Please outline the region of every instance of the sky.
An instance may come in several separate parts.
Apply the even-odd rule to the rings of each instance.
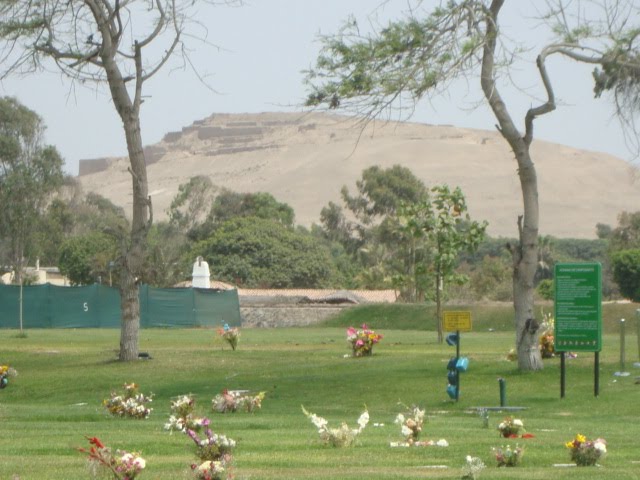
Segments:
[[[214,113],[251,113],[275,111],[300,111],[308,90],[304,83],[304,71],[313,66],[321,45],[317,36],[335,33],[349,16],[353,15],[363,27],[399,18],[407,10],[408,0],[249,0],[241,7],[221,7],[202,9],[197,17],[207,28],[208,45],[193,40],[191,44],[191,58],[199,75],[205,78],[209,87],[205,86],[192,71],[169,66],[145,85],[141,119],[143,144],[156,144],[168,131],[176,131]],[[109,97],[108,90],[75,84],[59,73],[40,73],[22,78],[9,78],[0,83],[0,94],[14,97],[41,116],[47,128],[45,142],[57,147],[65,160],[65,171],[77,175],[79,160],[127,155],[122,126]],[[593,98],[590,67],[581,66],[566,60],[552,60],[549,68],[558,101],[557,110],[536,120],[534,138],[614,155],[627,160],[631,157],[609,101]],[[502,90],[515,122],[520,126],[527,108],[536,104],[536,95],[541,93],[534,63],[537,50],[546,38],[543,30],[537,28],[530,2],[511,0],[504,6],[501,24],[510,37],[526,40],[532,48],[515,67],[513,74],[519,87]],[[491,130],[496,122],[488,108],[483,104],[477,77],[455,83],[444,97],[420,103],[409,121]],[[425,0],[423,6],[438,2]]]

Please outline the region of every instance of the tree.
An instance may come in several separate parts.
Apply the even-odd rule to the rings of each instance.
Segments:
[[[214,200],[209,216],[214,224],[220,224],[234,217],[254,217],[273,220],[289,228],[293,228],[295,216],[293,208],[289,205],[278,201],[271,194],[266,192],[244,193],[233,192],[228,190],[223,190]]]
[[[399,165],[395,165],[387,169],[383,169],[378,166],[369,167],[362,172],[362,178],[356,182],[357,195],[351,196],[347,187],[343,187],[341,191],[343,200],[348,208],[362,224],[369,225],[382,217],[395,214],[402,203],[412,203],[422,200],[428,196],[427,189],[422,181],[416,177],[410,169]]]
[[[462,250],[475,250],[484,237],[487,223],[472,221],[467,211],[466,201],[462,192],[459,188],[452,190],[446,185],[432,187],[433,197],[425,201],[405,205],[400,211],[400,216],[403,221],[404,229],[410,233],[412,237],[425,240],[423,244],[429,251],[429,256],[432,260],[430,266],[433,289],[436,302],[436,313],[438,329],[438,341],[443,342],[442,307],[442,297],[446,284],[460,280],[455,270],[458,253]]]
[[[610,225],[601,223],[597,223],[596,226],[596,234],[599,240],[600,239],[605,240],[609,238],[612,232],[612,228]]]
[[[148,235],[148,241],[142,275],[143,282],[150,285],[161,288],[174,287],[177,283],[190,279],[193,258],[187,258],[186,254],[190,247],[188,239],[184,232],[168,222],[159,222],[154,224]]]
[[[193,247],[191,258],[195,258],[200,255],[205,258],[218,278],[225,279],[245,287],[274,288],[320,288],[330,286],[335,280],[337,273],[328,251],[311,235],[290,229],[275,221],[256,217],[240,217],[231,219],[219,226],[212,237],[197,244]]]
[[[640,249],[631,249],[616,252],[612,257],[613,274],[615,282],[618,284],[620,291],[624,297],[630,299],[635,302],[640,302]]]
[[[0,206],[0,238],[5,239],[8,246],[8,260],[15,274],[15,283],[22,285],[23,273],[26,258],[36,251],[35,246],[36,235],[39,221],[52,194],[62,183],[63,178],[62,169],[63,161],[54,147],[42,145],[44,126],[40,117],[13,98],[1,98],[0,103]]]
[[[219,226],[228,220],[241,217],[254,217],[273,220],[280,223],[288,228],[293,228],[295,215],[292,207],[286,203],[280,202],[267,192],[244,193],[234,192],[227,189],[222,189],[215,198],[208,211],[208,215],[203,222],[192,227],[188,234],[191,240],[197,241],[205,239],[212,235]]]
[[[635,249],[640,248],[640,211],[634,212],[621,212],[618,218],[618,224],[610,233],[608,238],[609,242],[609,247],[612,252],[622,250]]]
[[[563,2],[547,2],[548,6],[555,5],[544,19],[557,38],[538,52],[536,63],[546,98],[539,104],[530,108],[524,117],[524,134],[519,131],[500,92],[498,78],[518,49],[497,49],[512,40],[499,29],[499,16],[505,0],[453,0],[442,4],[428,13],[421,8],[422,2],[418,2],[407,19],[393,22],[374,35],[362,35],[355,21],[348,22],[338,35],[325,37],[316,67],[306,75],[311,91],[306,102],[310,106],[324,105],[330,108],[344,108],[370,119],[397,108],[407,108],[412,112],[422,98],[444,92],[455,79],[475,75],[479,80],[485,99],[498,123],[498,129],[515,156],[523,203],[523,214],[517,218],[518,242],[510,248],[512,259],[516,341],[519,369],[536,370],[544,368],[538,347],[538,325],[534,318],[534,281],[537,265],[537,243],[539,220],[538,192],[536,169],[530,153],[535,118],[555,110],[556,104],[552,81],[547,70],[547,60],[553,56],[560,56],[580,62],[604,67],[636,65],[638,49],[638,29],[628,21],[638,18],[639,5],[630,0],[619,0],[601,3],[589,2],[603,9],[599,24],[584,18],[583,2],[575,2],[571,11]]]
[[[110,274],[109,267],[110,260],[116,256],[117,246],[113,238],[103,233],[97,232],[87,234],[73,237],[65,241],[61,246],[58,264],[61,274],[69,278],[71,285],[88,285],[101,282],[102,280],[106,281]]]
[[[640,57],[638,46],[640,35],[637,28],[621,31],[613,46],[609,50],[600,68],[596,68],[593,73],[595,84],[594,91],[597,98],[606,93],[612,94],[618,116],[623,126],[627,143],[636,154],[640,154],[640,135],[636,121],[637,116],[640,111]]]
[[[415,265],[424,259],[417,254],[413,239],[405,236],[399,227],[397,213],[402,203],[414,203],[428,198],[428,191],[423,182],[415,176],[411,170],[398,164],[386,169],[374,165],[362,171],[362,178],[356,181],[356,193],[352,194],[346,185],[342,187],[341,192],[344,208],[331,201],[321,212],[322,234],[327,240],[340,243],[356,264],[360,266],[360,272],[354,277],[360,288],[395,288],[400,291],[400,298],[407,301],[416,301],[422,297],[422,291],[416,282]]]
[[[131,229],[127,238],[122,238],[120,285],[122,315],[119,360],[130,361],[138,358],[138,337],[140,322],[140,309],[138,295],[138,281],[143,263],[147,235],[152,223],[152,213],[140,125],[143,85],[165,66],[175,52],[187,52],[182,46],[190,21],[189,13],[195,2],[176,0],[83,0],[64,2],[49,0],[31,2],[8,0],[0,4],[0,37],[3,41],[3,65],[7,66],[5,73],[30,73],[43,67],[47,60],[52,61],[70,79],[85,83],[107,85],[116,111],[121,119],[129,157],[133,196]],[[203,1],[197,3],[216,3]]]
[[[199,176],[191,177],[188,182],[179,186],[177,195],[173,199],[168,211],[169,215],[169,222],[178,229],[188,232],[206,219],[207,213],[210,209],[213,202],[216,190],[209,177],[200,175]]]

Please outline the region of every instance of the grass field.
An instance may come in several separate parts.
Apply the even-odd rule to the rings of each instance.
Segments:
[[[635,334],[627,337],[630,377],[622,378],[613,375],[619,368],[619,337],[614,333],[605,335],[600,367],[601,391],[596,399],[593,393],[593,354],[582,354],[568,362],[566,398],[559,399],[559,360],[549,359],[541,373],[519,373],[504,355],[513,345],[513,333],[480,331],[462,335],[462,354],[470,357],[470,370],[462,375],[460,401],[455,403],[446,396],[446,364],[455,349],[437,343],[433,332],[379,328],[372,321],[372,326],[385,336],[370,358],[342,358],[348,351],[343,328],[244,329],[236,352],[216,341],[213,329],[154,329],[141,331],[140,348],[154,358],[126,364],[114,361],[119,339],[118,330],[31,330],[25,338],[18,338],[15,331],[0,331],[0,362],[14,366],[19,374],[0,394],[0,479],[41,480],[71,480],[89,478],[86,460],[75,448],[86,445],[85,436],[98,436],[111,447],[140,452],[148,464],[140,479],[189,479],[189,465],[196,460],[188,437],[163,431],[172,397],[188,393],[196,395],[198,413],[211,417],[213,429],[236,440],[235,479],[364,479],[460,478],[466,455],[479,456],[487,465],[481,479],[640,479],[640,386],[633,383],[640,370],[630,364],[638,359]],[[471,407],[499,405],[498,377],[507,379],[507,405],[527,407],[517,414],[534,438],[518,442],[526,448],[522,467],[497,469],[490,449],[510,443],[499,437],[496,427],[506,414],[491,412],[487,430]],[[320,444],[314,425],[301,413],[301,405],[336,424],[345,421],[353,426],[366,403],[372,419],[354,447],[339,450]],[[115,419],[107,415],[101,404],[112,389],[119,389],[124,382],[138,382],[141,392],[155,394],[152,414],[148,420]],[[422,438],[448,440],[450,447],[389,448],[389,442],[402,440],[397,425],[392,424],[400,402],[426,407],[428,416]],[[577,433],[607,439],[609,452],[599,468],[560,468],[553,465],[570,463],[565,444]],[[211,399],[224,388],[268,392],[261,411],[254,413],[219,414],[211,412]]]

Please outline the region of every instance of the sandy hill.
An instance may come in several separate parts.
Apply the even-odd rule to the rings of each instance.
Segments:
[[[365,167],[376,165],[386,168],[398,163],[408,167],[428,185],[445,184],[461,187],[466,196],[471,215],[476,219],[487,219],[491,236],[517,236],[516,220],[522,209],[516,162],[507,145],[497,132],[456,128],[451,126],[408,123],[377,123],[362,130],[351,119],[319,113],[262,113],[258,114],[215,114],[177,132],[167,133],[161,142],[145,149],[148,166],[149,189],[153,199],[155,219],[167,219],[166,211],[179,186],[194,175],[208,175],[213,183],[238,192],[268,192],[294,207],[297,223],[308,226],[318,222],[320,210],[330,201],[340,202],[340,188],[346,184],[352,192]],[[635,210],[640,203],[640,189],[633,168],[621,159],[605,154],[581,150],[535,140],[531,151],[537,167],[541,210],[540,232],[560,237],[594,238],[596,223],[616,225],[618,214],[624,210]],[[85,190],[99,193],[131,212],[131,180],[127,171],[128,159],[81,160],[79,178]]]

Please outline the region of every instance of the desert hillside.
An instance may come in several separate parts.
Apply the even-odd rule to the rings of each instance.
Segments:
[[[507,145],[498,132],[456,128],[451,126],[408,123],[376,123],[363,130],[348,118],[318,113],[261,113],[257,114],[215,114],[177,132],[167,133],[161,142],[145,149],[148,166],[149,188],[153,201],[155,219],[167,219],[166,211],[181,184],[196,175],[208,175],[213,183],[238,192],[266,191],[295,208],[296,223],[308,226],[318,221],[320,211],[329,201],[340,202],[340,189],[345,184],[353,191],[362,171],[369,166],[378,165],[385,168],[398,164],[408,167],[429,186],[443,183],[463,188],[472,218],[489,222],[489,233],[493,236],[517,236],[516,220],[522,209],[516,163]],[[596,223],[616,224],[618,214],[624,210],[636,210],[640,204],[640,187],[633,168],[621,159],[605,154],[581,150],[541,141],[534,141],[532,151],[538,174],[541,215],[539,232],[559,237],[594,238]],[[79,178],[85,191],[95,191],[131,212],[131,180],[127,170],[128,159],[81,160]]]

